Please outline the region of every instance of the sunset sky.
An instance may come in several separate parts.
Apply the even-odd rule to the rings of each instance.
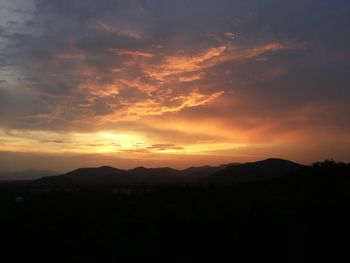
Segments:
[[[0,0],[0,170],[19,170],[31,168],[65,171],[84,166],[110,165],[122,168],[141,166],[170,166],[179,168],[196,165],[251,161],[272,157],[277,157],[305,163],[331,158],[341,161],[350,161],[350,0],[127,0]]]

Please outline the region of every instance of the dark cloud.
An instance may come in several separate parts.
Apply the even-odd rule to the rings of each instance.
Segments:
[[[30,123],[30,117],[37,114],[49,113],[51,109],[50,105],[49,105],[44,102],[39,98],[35,96],[30,93],[23,91],[15,91],[7,89],[0,89],[0,117],[2,121],[0,125],[2,127],[25,127],[28,125],[32,125],[36,126],[36,123]]]
[[[174,145],[175,144],[154,144],[152,145],[146,148],[148,148],[149,149],[161,151],[170,150],[179,150],[184,149],[183,147]]]
[[[4,55],[0,54],[0,70],[5,70],[7,68],[8,64],[6,60],[3,56]]]
[[[63,144],[68,143],[71,141],[67,140],[41,140],[40,143],[48,143]]]

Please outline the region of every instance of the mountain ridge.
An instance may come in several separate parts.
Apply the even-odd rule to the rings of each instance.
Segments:
[[[298,163],[287,160],[276,158],[270,158],[254,162],[249,162],[238,165],[231,166],[227,167],[222,170],[215,173],[208,177],[206,181],[213,183],[224,183],[245,182],[261,180],[265,180],[270,178],[282,176],[287,175],[291,173],[304,166]]]
[[[233,163],[216,166],[207,166],[191,167],[180,170],[168,167],[152,168],[146,168],[142,166],[127,170],[120,169],[109,166],[105,166],[88,168],[79,168],[64,174],[50,177],[46,177],[36,180],[35,183],[50,185],[92,185],[130,186],[141,185],[153,185],[187,183],[229,183],[244,182],[264,180],[272,177],[276,177],[286,175],[294,171],[299,168],[303,167],[303,165],[290,161],[276,158],[270,158],[261,161],[251,162],[241,164]]]

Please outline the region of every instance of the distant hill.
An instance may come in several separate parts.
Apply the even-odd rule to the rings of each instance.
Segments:
[[[75,180],[82,180],[93,181],[101,178],[102,177],[110,176],[111,175],[116,176],[118,175],[125,176],[127,171],[107,166],[101,166],[103,167],[93,168],[80,168],[67,173],[62,176],[65,176],[71,178]]]
[[[132,185],[152,185],[191,182],[197,181],[225,168],[230,165],[222,165],[218,166],[211,166],[193,167],[181,170],[166,167],[158,168],[152,168],[138,167],[128,170],[124,170],[106,166],[95,168],[80,168],[67,173],[60,175],[41,178],[35,182],[37,185],[56,186],[92,185],[113,185],[117,186]]]
[[[45,177],[35,181],[35,185],[65,187],[85,185],[98,186],[104,185],[117,187],[126,186],[151,185],[187,183],[225,183],[244,182],[262,180],[273,177],[286,175],[303,166],[287,160],[275,159],[270,159],[261,161],[242,164],[237,164],[233,163],[219,166],[210,166],[192,167],[182,170],[165,167],[161,168],[151,168],[139,167],[128,170],[124,170],[106,166],[95,168],[83,168],[77,169],[65,174],[56,176]]]
[[[268,179],[273,177],[277,177],[287,175],[297,170],[303,166],[303,165],[283,159],[272,158],[264,160],[229,166],[211,175],[203,181],[205,182],[216,183],[226,183],[243,182],[247,182],[263,180]]]
[[[56,172],[47,170],[39,170],[32,169],[28,170],[12,172],[6,172],[4,171],[0,172],[0,181],[13,181],[32,180],[39,179],[39,178],[52,176],[59,175]]]
[[[152,168],[138,167],[127,171],[130,177],[134,178],[135,181],[139,183],[166,183],[177,182],[181,176],[181,172],[182,171],[171,168],[166,167],[160,168]]]
[[[205,178],[228,167],[231,166],[237,165],[239,163],[232,163],[228,164],[225,164],[217,166],[206,166],[194,167],[190,167],[181,171],[181,175],[187,178],[183,180],[187,180],[191,181]]]
[[[126,170],[123,170],[107,166],[104,166],[96,168],[80,168],[67,173],[66,174],[48,177],[44,177],[36,181],[36,183],[41,185],[56,186],[70,186],[83,185],[120,184],[127,184],[132,183],[132,178],[129,177]]]

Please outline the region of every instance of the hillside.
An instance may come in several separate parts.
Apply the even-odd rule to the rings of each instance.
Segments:
[[[284,176],[304,166],[290,161],[279,159],[270,159],[261,161],[242,164],[229,164],[217,166],[212,166],[192,167],[182,170],[178,170],[166,167],[160,168],[151,168],[139,167],[128,170],[124,170],[106,166],[95,168],[80,168],[62,175],[42,178],[34,182],[34,185],[40,186],[65,187],[73,187],[90,185],[91,186],[109,186],[113,187],[136,186],[151,186],[171,184],[196,183],[227,183],[244,182],[264,180],[273,177]]]
[[[211,175],[203,181],[205,182],[216,183],[225,183],[246,182],[259,181],[264,180],[275,177],[284,176],[292,173],[305,166],[300,164],[286,160],[274,158],[264,160],[255,162],[251,162],[243,164],[233,165],[225,168]]]

